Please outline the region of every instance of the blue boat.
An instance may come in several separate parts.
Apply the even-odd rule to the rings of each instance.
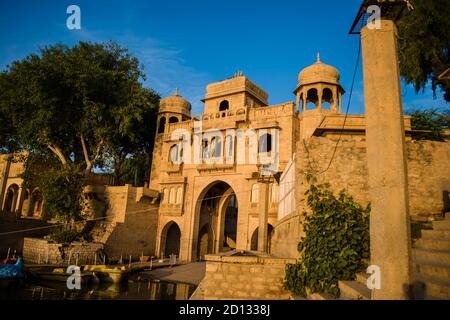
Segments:
[[[21,257],[18,257],[18,258],[15,264],[0,264],[0,288],[3,288],[8,287],[18,281],[19,281],[25,277],[23,270],[23,261]]]

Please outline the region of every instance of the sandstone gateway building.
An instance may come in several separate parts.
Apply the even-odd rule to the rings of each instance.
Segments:
[[[92,218],[87,224],[91,231],[93,246],[82,244],[86,262],[90,262],[98,245],[102,245],[110,259],[132,256],[135,260],[141,255],[164,257],[174,254],[182,261],[198,261],[209,253],[225,252],[233,249],[258,251],[285,258],[298,258],[297,245],[302,235],[302,214],[307,208],[304,193],[307,187],[304,177],[306,171],[315,174],[319,181],[329,182],[335,191],[345,188],[358,201],[364,205],[370,201],[369,196],[364,115],[346,115],[342,97],[346,93],[339,80],[340,75],[337,69],[322,62],[318,56],[316,62],[299,73],[297,83],[292,85],[296,101],[275,105],[268,105],[268,94],[240,72],[226,80],[208,85],[204,99],[204,112],[199,115],[191,115],[191,104],[177,93],[161,100],[149,183],[143,187],[123,186],[112,186],[104,179],[94,179],[85,189],[85,215]],[[415,140],[420,133],[411,129],[410,118],[405,116],[404,123],[407,153],[410,220],[428,221],[449,211],[450,169],[450,142]],[[2,217],[17,217],[22,224],[14,228],[27,229],[30,223],[46,223],[45,202],[38,190],[22,190],[20,174],[22,167],[5,156],[0,158],[0,198]],[[26,238],[23,247],[25,261],[36,262],[50,250],[45,247],[43,240]],[[22,250],[23,234],[15,234],[2,239],[2,250]],[[56,256],[48,258],[56,264],[69,257],[59,255],[59,249],[55,248]],[[426,256],[428,252],[422,250],[418,253]],[[271,181],[264,180],[268,173]],[[261,235],[258,230],[265,225]]]
[[[365,148],[365,119],[363,115],[343,115],[342,97],[345,92],[339,81],[340,75],[337,69],[322,62],[319,55],[316,62],[300,72],[294,93],[297,100],[277,105],[268,105],[268,94],[240,72],[226,80],[208,85],[204,99],[204,114],[191,116],[191,104],[177,93],[161,100],[149,188],[159,192],[158,226],[155,236],[155,255],[160,256],[177,255],[183,261],[201,260],[205,254],[223,252],[233,249],[246,250],[257,250],[261,214],[267,213],[267,252],[282,257],[297,257],[297,244],[302,233],[302,212],[307,209],[304,199],[304,172],[315,173],[319,180],[329,182],[337,190],[345,188],[361,203],[368,204],[367,163]],[[448,142],[415,141],[409,117],[405,117],[405,131],[407,139],[411,214],[414,219],[425,220],[446,210],[446,193],[450,186],[450,148]],[[266,192],[260,179],[263,168],[276,175],[281,173],[281,180],[273,179]]]

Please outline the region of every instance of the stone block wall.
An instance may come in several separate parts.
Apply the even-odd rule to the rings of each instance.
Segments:
[[[202,281],[191,299],[220,300],[226,299],[247,300],[265,299],[278,300],[290,299],[290,293],[283,289],[283,285],[286,263],[292,263],[296,260],[290,259],[262,258],[256,257],[241,257],[210,255],[204,256],[207,261],[205,277]]]
[[[297,142],[296,163],[296,209],[293,213],[277,222],[272,240],[273,252],[276,256],[298,258],[297,244],[303,234],[302,221],[302,212],[309,210],[306,202],[306,198],[304,194],[308,187],[304,177],[305,172],[315,172],[319,182],[329,182],[336,193],[342,189],[346,189],[358,202],[365,206],[370,202],[369,193],[366,148],[366,142],[363,137],[340,141],[333,160],[327,171],[336,144],[336,140],[320,137],[313,137],[307,140]],[[408,172],[410,215],[412,220],[423,220],[432,219],[436,216],[441,216],[443,212],[450,210],[448,194],[450,190],[450,141],[444,142],[406,140]]]
[[[44,239],[32,238],[25,238],[23,248],[23,258],[26,263],[65,264],[75,264],[77,260],[79,264],[85,264],[94,263],[96,254],[98,250],[103,248],[103,244],[93,243],[81,243],[75,242],[71,244],[67,244],[51,243]],[[97,260],[97,264],[102,261]]]
[[[369,193],[366,151],[366,141],[362,139],[342,140],[337,147],[335,155],[330,167],[326,171],[337,141],[319,137],[314,137],[304,141],[298,141],[297,148],[296,200],[300,210],[307,210],[304,193],[308,187],[304,179],[305,171],[321,173],[316,175],[320,182],[329,182],[336,192],[345,188],[355,199],[364,205],[369,203]],[[450,142],[420,141],[411,140],[406,142],[410,208],[410,214],[412,218],[427,217],[442,214],[448,205],[448,201],[445,197],[446,192],[450,191]]]

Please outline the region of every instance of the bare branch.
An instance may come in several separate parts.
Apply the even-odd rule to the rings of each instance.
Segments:
[[[66,158],[62,152],[62,151],[59,147],[48,144],[47,146],[59,159],[62,164],[65,165],[67,164],[67,162]]]

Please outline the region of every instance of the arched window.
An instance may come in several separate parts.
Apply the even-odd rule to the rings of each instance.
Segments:
[[[176,190],[175,188],[171,188],[170,191],[169,200],[169,204],[175,204],[176,202]]]
[[[169,123],[175,123],[179,122],[179,119],[177,117],[173,116],[169,118]]]
[[[165,125],[166,119],[165,117],[161,117],[159,123],[158,133],[163,133],[165,129]]]
[[[279,201],[279,188],[278,184],[274,183],[272,183],[271,186],[271,202],[274,203],[278,203]]]
[[[306,109],[314,109],[317,107],[318,99],[318,93],[317,89],[313,88],[307,91],[307,95],[306,102],[307,102]]]
[[[259,199],[259,185],[255,183],[256,184],[253,184],[251,192],[251,203],[258,203]]]
[[[229,104],[228,100],[224,100],[220,102],[219,107],[219,111],[225,111],[229,109]]]
[[[176,144],[171,146],[169,154],[169,161],[172,163],[177,163],[179,160],[179,146]]]
[[[169,201],[169,189],[167,188],[166,187],[163,191],[163,203],[167,204]]]
[[[233,136],[229,135],[227,135],[225,139],[225,156],[228,158],[233,156],[233,152],[234,142]]]
[[[211,156],[212,158],[221,157],[222,153],[222,148],[221,137],[217,136],[216,136],[211,139],[211,144],[210,148],[211,152]]]
[[[331,105],[333,102],[333,94],[331,89],[327,88],[325,88],[322,93],[322,108],[325,109],[330,109]]]
[[[272,150],[272,135],[267,133],[268,134],[263,134],[259,139],[259,151],[260,153],[273,151]]]
[[[206,138],[202,140],[202,152],[203,158],[208,159],[210,155],[209,148],[209,142],[207,138]]]
[[[181,187],[178,187],[176,195],[176,204],[182,204],[183,192]]]
[[[43,200],[42,195],[39,189],[36,189],[32,192],[31,197],[31,202],[30,204],[31,208],[30,212],[30,216],[40,216],[42,212],[42,206]]]

